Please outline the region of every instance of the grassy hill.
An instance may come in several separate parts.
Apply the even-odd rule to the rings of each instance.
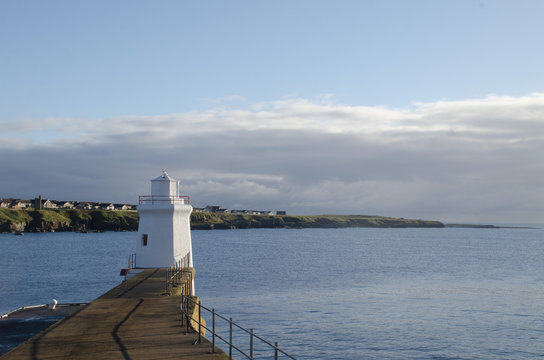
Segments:
[[[0,232],[24,231],[31,232],[74,231],[82,231],[91,230],[102,231],[111,230],[115,231],[132,230],[137,230],[138,222],[138,212],[132,211],[81,210],[63,209],[30,210],[0,209]]]
[[[278,216],[258,215],[243,215],[212,213],[193,213],[191,217],[191,228],[196,229],[264,228],[329,228],[352,227],[392,227],[396,228],[417,227],[444,227],[443,223],[436,221],[417,220],[398,218],[394,218],[378,216],[356,215],[323,215],[305,216],[283,215]]]
[[[352,227],[379,227],[396,228],[419,227],[445,227],[441,222],[376,216],[356,215],[326,215],[304,216],[282,215],[278,216],[260,215],[247,215],[212,213],[191,213],[191,228],[196,230],[201,229],[236,229],[259,228],[329,228]],[[135,231],[138,227],[138,213],[134,211],[78,210],[65,209],[39,210],[0,209],[0,232],[24,231],[29,232],[74,231]]]

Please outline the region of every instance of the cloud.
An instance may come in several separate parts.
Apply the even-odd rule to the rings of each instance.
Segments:
[[[196,206],[216,204],[226,207],[245,206],[255,209],[282,209],[294,213],[359,213],[473,222],[540,222],[544,201],[544,166],[540,158],[544,152],[544,94],[536,93],[521,97],[491,95],[485,98],[413,104],[410,108],[398,109],[385,107],[351,106],[334,102],[335,98],[327,94],[315,101],[293,98],[255,104],[243,109],[215,108],[204,111],[150,116],[123,116],[100,119],[62,118],[32,119],[26,118],[4,123],[0,146],[3,155],[0,164],[6,171],[0,182],[4,196],[34,197],[38,194],[61,199],[134,202],[135,196],[148,193],[148,180],[163,168],[182,180],[184,192],[190,194]]]

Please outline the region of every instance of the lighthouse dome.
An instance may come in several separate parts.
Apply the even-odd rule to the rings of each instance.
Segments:
[[[163,170],[163,173],[158,177],[152,180],[151,181],[151,196],[179,196],[179,181],[174,179],[169,176],[165,170]]]
[[[176,181],[176,180],[170,177],[166,171],[167,170],[162,170],[162,174],[156,178],[151,181]]]

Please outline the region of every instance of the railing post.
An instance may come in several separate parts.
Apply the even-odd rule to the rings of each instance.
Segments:
[[[215,308],[211,308],[212,318],[212,325],[211,330],[212,339],[211,343],[212,347],[211,354],[215,353],[216,336],[221,340],[228,343],[229,349],[229,360],[233,360],[233,349],[239,350],[244,357],[254,360],[255,344],[255,338],[263,341],[269,346],[274,348],[274,360],[278,360],[280,352],[289,358],[294,360],[295,358],[279,349],[278,342],[274,342],[274,345],[267,341],[262,339],[254,333],[254,329],[252,328],[248,330],[234,323],[232,317],[229,318],[229,338],[228,342],[221,336],[216,334],[216,316],[219,316],[221,319],[226,320],[222,315],[217,314]],[[186,319],[186,330],[185,334],[189,334],[189,329],[190,323],[194,323],[193,315],[191,315],[189,310],[190,302],[196,306],[198,306],[198,339],[193,344],[201,343],[202,339],[202,308],[201,301],[196,302],[192,299],[192,295],[188,295],[189,287],[189,278],[183,287],[180,288],[182,316],[182,327],[183,325],[183,315]],[[233,331],[234,325],[250,335],[249,357],[245,352],[237,348],[233,343]],[[211,329],[206,328],[204,324],[206,331]],[[206,307],[205,311],[210,311]],[[193,314],[195,310],[193,306]]]
[[[189,331],[189,302],[189,298],[187,295],[185,299],[186,303],[186,335]]]
[[[199,331],[198,338],[198,343],[201,343],[201,302],[199,299],[198,306],[198,333]]]
[[[254,330],[252,327],[250,330],[250,360],[253,360],[254,342],[254,337],[253,339],[254,334]]]
[[[185,309],[183,307],[183,301],[185,293],[185,290],[184,292],[182,287],[181,292],[181,305],[180,303],[181,311],[181,325],[183,328],[183,318],[185,315]]]
[[[216,352],[215,351],[215,308],[212,308],[212,353]]]
[[[229,360],[232,360],[232,356],[233,336],[233,327],[232,316],[229,320],[230,327],[229,334]]]

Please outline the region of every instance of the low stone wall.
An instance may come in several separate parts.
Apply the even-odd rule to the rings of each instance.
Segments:
[[[199,326],[198,322],[199,316],[199,311],[198,307],[199,299],[197,296],[191,296],[192,304],[189,309],[189,313],[190,315],[189,320],[189,324],[192,329],[196,332],[198,332]],[[206,322],[204,318],[200,316],[200,323],[201,325],[200,330],[201,336],[205,337],[206,331]]]
[[[198,310],[199,296],[190,296],[189,307],[189,326],[196,332],[198,332],[199,326],[199,308]],[[181,279],[181,284],[177,285],[173,287],[171,292],[166,295],[175,296],[181,296],[183,290],[185,293],[185,286],[186,282],[190,279],[188,272],[191,272],[192,276],[192,279],[194,279],[195,273],[195,268],[184,268],[184,273]],[[204,338],[206,332],[205,325],[206,327],[206,322],[204,318],[200,317],[201,330],[201,334]]]

